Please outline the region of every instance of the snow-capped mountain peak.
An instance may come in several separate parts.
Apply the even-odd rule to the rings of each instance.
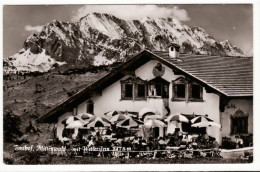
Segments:
[[[34,34],[28,37],[24,43],[23,50],[5,59],[5,72],[10,72],[21,71],[25,72],[36,71],[45,72],[51,69],[54,63],[61,64],[65,63],[72,64],[98,65],[108,65],[123,59],[137,53],[144,47],[153,50],[157,50],[166,51],[169,43],[174,42],[181,44],[181,53],[190,53],[227,56],[245,56],[245,52],[234,46],[228,41],[218,42],[202,28],[196,26],[191,27],[172,17],[166,18],[151,18],[147,17],[141,20],[132,20],[127,21],[109,14],[91,13],[82,18],[77,22],[73,23],[69,22],[64,22],[57,20],[53,20],[45,26],[43,26],[42,31],[38,34]],[[44,64],[42,68],[38,68],[39,64]]]

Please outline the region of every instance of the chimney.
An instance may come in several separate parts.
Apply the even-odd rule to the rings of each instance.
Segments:
[[[179,54],[180,46],[179,45],[175,43],[171,43],[168,47],[169,47],[169,57],[172,58],[179,58]]]

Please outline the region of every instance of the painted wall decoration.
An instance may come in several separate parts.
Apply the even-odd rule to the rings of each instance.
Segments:
[[[153,75],[156,77],[160,77],[164,75],[165,71],[165,67],[163,67],[161,63],[157,63],[157,64],[153,69]]]

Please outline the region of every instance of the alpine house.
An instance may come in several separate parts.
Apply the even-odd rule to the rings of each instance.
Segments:
[[[88,112],[98,116],[114,110],[121,111],[138,112],[145,107],[156,109],[159,114],[163,116],[167,116],[171,113],[180,113],[186,115],[206,115],[217,123],[221,125],[220,131],[215,131],[218,135],[220,142],[222,137],[229,137],[233,139],[238,135],[240,136],[253,134],[253,58],[211,56],[179,54],[179,46],[176,44],[170,44],[167,52],[144,50],[129,59],[114,70],[76,94],[69,98],[46,114],[37,119],[38,122],[57,123],[57,137],[62,140],[62,132],[65,126],[60,122],[68,116]]]

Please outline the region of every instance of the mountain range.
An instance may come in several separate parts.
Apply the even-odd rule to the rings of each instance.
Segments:
[[[22,73],[35,72],[46,72],[59,66],[66,64],[77,64],[87,66],[109,65],[122,60],[137,53],[143,49],[148,49],[152,51],[167,51],[169,43],[174,42],[181,45],[180,53],[200,54],[220,56],[247,56],[242,50],[232,44],[227,40],[220,42],[217,41],[202,28],[196,26],[192,27],[185,24],[175,18],[158,18],[154,19],[147,17],[140,20],[134,20],[128,21],[109,14],[91,13],[82,18],[76,22],[65,22],[54,20],[44,26],[39,34],[34,34],[28,37],[25,41],[22,49],[15,54],[4,59],[4,74],[8,74],[20,72]]]

